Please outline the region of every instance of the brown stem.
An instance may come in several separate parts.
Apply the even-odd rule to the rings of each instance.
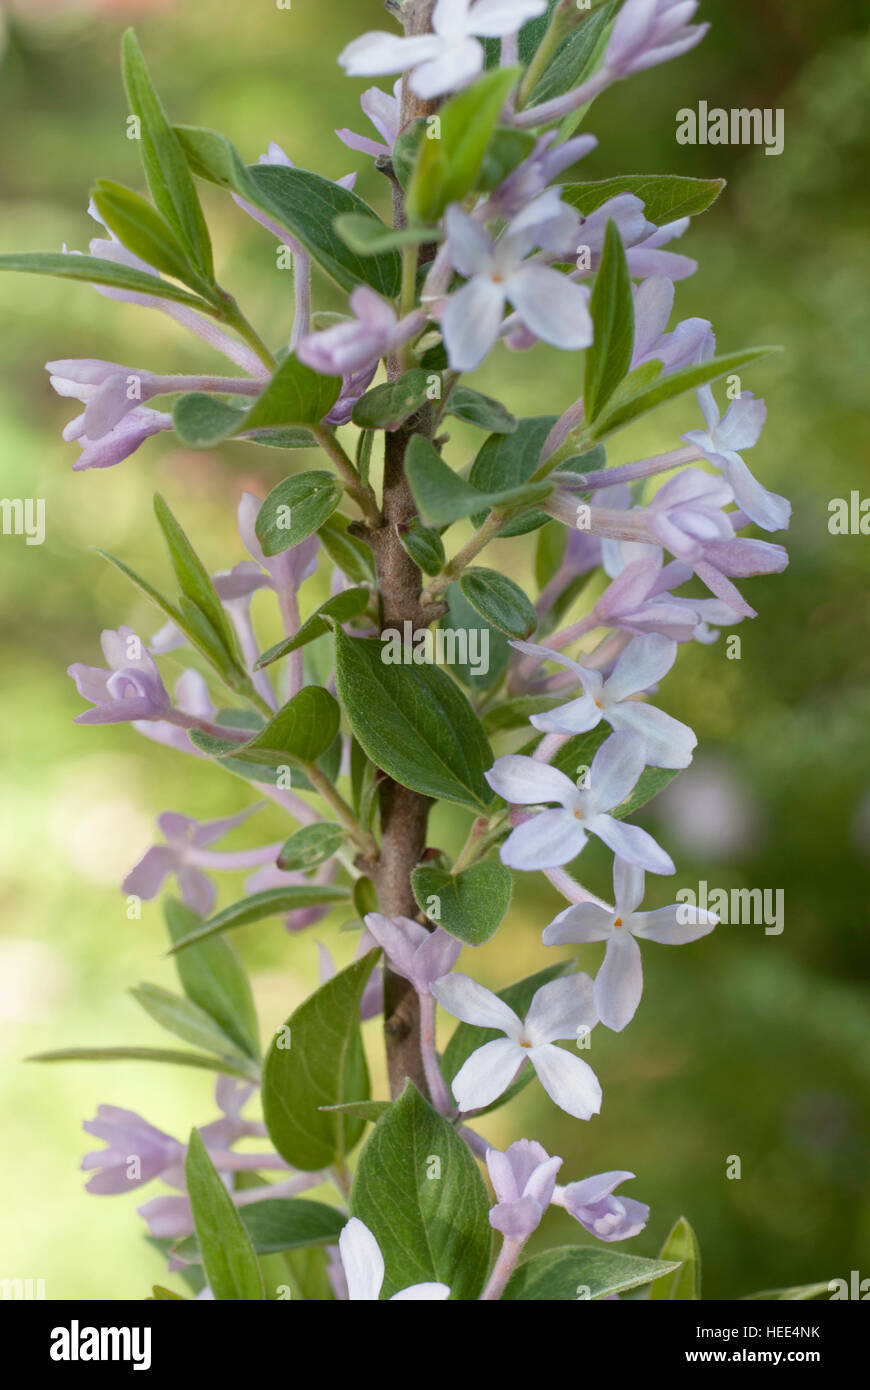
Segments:
[[[405,455],[409,441],[416,432],[432,437],[432,411],[428,405],[398,429],[384,433],[384,474],[381,524],[367,535],[374,554],[380,601],[380,628],[399,628],[408,620],[415,629],[427,626],[446,610],[442,602],[421,607],[422,574],[400,541],[400,529],[416,515],[416,507],[405,473]],[[419,913],[411,888],[411,873],[424,854],[430,799],[386,777],[380,786],[381,851],[372,872],[382,914],[416,917]],[[391,1095],[398,1095],[409,1077],[424,1095],[429,1096],[421,1047],[419,999],[411,984],[388,969],[385,973],[384,1031]],[[409,36],[430,32],[435,0],[409,0],[404,11],[405,31]],[[438,102],[422,102],[410,89],[407,79],[403,83],[401,126],[436,110]],[[401,187],[394,181],[394,225],[406,225]],[[395,380],[404,368],[396,356],[388,362],[388,379]]]

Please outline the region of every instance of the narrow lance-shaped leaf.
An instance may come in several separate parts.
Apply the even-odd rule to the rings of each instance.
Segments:
[[[208,1013],[248,1056],[258,1061],[260,1057],[259,1027],[249,978],[236,952],[228,942],[216,936],[196,947],[179,953],[174,959],[179,980],[188,998]],[[184,904],[172,897],[164,900],[164,915],[170,939],[174,943],[188,936],[200,926],[202,919]]]
[[[168,546],[172,564],[182,592],[204,615],[224,646],[231,664],[239,668],[239,661],[236,640],[228,619],[207,570],[197,555],[184,531],[160,494],[155,494],[154,509]]]
[[[226,908],[205,921],[188,935],[175,941],[171,949],[171,954],[185,951],[223,932],[271,917],[282,915],[299,908],[325,905],[329,906],[347,901],[349,895],[347,888],[326,884],[302,883],[292,884],[251,894]]]
[[[218,1301],[264,1300],[265,1290],[261,1270],[249,1235],[208,1153],[198,1130],[192,1129],[185,1164],[186,1184],[195,1230],[208,1284]]]
[[[249,1081],[258,1079],[258,1072],[251,1066],[244,1068],[224,1058],[211,1055],[156,1048],[133,1046],[117,1046],[113,1047],[87,1047],[58,1049],[30,1056],[24,1060],[39,1062],[72,1062],[143,1061],[185,1066],[238,1077]]]
[[[133,997],[155,1022],[184,1041],[234,1061],[243,1067],[248,1060],[230,1036],[220,1028],[207,1012],[189,1000],[157,985],[144,983],[130,991]]]
[[[156,269],[183,281],[201,292],[209,288],[195,270],[185,249],[180,243],[169,225],[150,203],[132,190],[112,181],[100,179],[92,192],[93,202],[104,223],[129,250]]]
[[[194,265],[209,280],[214,276],[210,238],[186,159],[177,136],[168,121],[153,86],[135,32],[131,29],[124,34],[122,45],[122,69],[130,107],[141,123],[140,146],[144,170],[155,204],[187,250]]]
[[[685,1217],[681,1217],[675,1224],[664,1243],[658,1258],[664,1261],[680,1261],[679,1265],[671,1274],[655,1283],[650,1292],[650,1300],[655,1301],[691,1301],[701,1299],[701,1258],[696,1234]]]
[[[570,1301],[597,1300],[645,1286],[675,1271],[679,1267],[672,1261],[651,1260],[595,1247],[576,1246],[552,1249],[526,1259],[518,1265],[502,1296],[505,1301]]]
[[[0,255],[0,270],[51,276],[97,284],[164,299],[190,306],[208,314],[215,314],[214,306],[177,285],[160,277],[98,257],[61,252],[31,252]]]
[[[630,366],[634,339],[634,312],[632,286],[621,236],[614,220],[609,218],[606,229],[603,254],[590,301],[590,309],[594,327],[594,340],[586,353],[584,399],[585,417],[589,422],[595,419],[626,374]]]

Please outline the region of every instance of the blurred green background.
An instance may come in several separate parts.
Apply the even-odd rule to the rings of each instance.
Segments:
[[[637,1172],[626,1192],[652,1204],[650,1227],[625,1248],[652,1256],[681,1212],[691,1219],[702,1243],[706,1296],[731,1298],[757,1289],[870,1272],[870,888],[870,726],[867,537],[829,535],[827,502],[865,484],[870,262],[866,253],[869,42],[867,6],[842,0],[802,7],[789,0],[705,0],[700,13],[714,28],[696,52],[614,89],[595,105],[586,124],[600,139],[584,176],[647,172],[727,176],[729,188],[677,248],[699,258],[699,274],[677,287],[678,314],[711,318],[723,349],[779,341],[787,352],[750,369],[743,383],[768,400],[769,424],[750,462],[767,484],[794,501],[788,572],[742,586],[761,616],[741,625],[742,659],[727,660],[724,643],[682,650],[663,702],[699,734],[697,761],[645,817],[679,864],[676,881],[650,884],[649,906],[671,901],[675,885],[784,889],[785,932],[727,925],[695,947],[645,951],[646,992],[636,1020],[622,1035],[596,1030],[591,1058],[605,1088],[604,1113],[587,1125],[568,1119],[535,1087],[480,1126],[498,1144],[528,1134],[564,1156],[566,1181],[616,1167]],[[48,1298],[140,1298],[163,1270],[133,1209],[159,1188],[114,1198],[88,1196],[76,1167],[91,1143],[79,1127],[101,1101],[130,1107],[179,1137],[215,1115],[206,1075],[132,1064],[38,1068],[20,1063],[29,1052],[78,1044],[163,1041],[125,991],[143,978],[173,987],[158,904],[128,922],[118,882],[152,839],[154,816],[167,808],[206,818],[250,804],[245,784],[144,741],[128,728],[86,729],[71,723],[82,704],[63,672],[70,661],[96,662],[99,629],[128,622],[150,637],[156,614],[87,547],[101,545],[160,582],[168,570],[151,516],[151,493],[163,490],[213,570],[245,559],[234,529],[235,502],[244,487],[263,494],[281,475],[281,457],[246,444],[194,455],[159,437],[114,470],[73,475],[76,448],[59,437],[75,406],[50,392],[43,361],[92,355],[164,372],[210,369],[218,360],[161,315],[107,301],[85,287],[11,276],[0,285],[0,459],[2,496],[46,498],[47,536],[42,548],[2,538],[6,742],[0,978],[2,1277],[46,1278]],[[5,8],[0,89],[1,250],[87,248],[87,191],[97,175],[141,186],[136,144],[127,140],[117,50],[123,24],[134,20],[164,102],[177,120],[223,129],[249,160],[277,139],[297,163],[335,177],[359,167],[358,191],[386,210],[383,179],[332,136],[338,126],[369,132],[356,104],[364,83],[344,79],[334,57],[355,34],[385,24],[376,0],[293,0],[292,10],[220,0],[19,1]],[[221,275],[268,341],[287,338],[292,307],[288,277],[276,280],[274,242],[213,189],[204,193]],[[346,962],[354,946],[339,915],[295,938],[274,921],[235,934],[253,974],[265,1037],[315,983],[318,938]],[[497,987],[552,962],[539,933],[561,902],[545,883],[519,882],[509,925],[465,967]],[[478,380],[519,414],[558,412],[579,393],[576,362],[542,347],[531,357],[498,352]],[[772,159],[759,147],[677,146],[674,113],[703,99],[711,105],[784,108],[785,153]],[[617,440],[612,463],[667,449],[700,421],[690,396]],[[286,825],[271,807],[236,835],[236,846],[281,837]],[[563,1214],[550,1212],[537,1239],[542,1245],[584,1238]],[[432,841],[450,849],[460,841],[460,813],[439,812]],[[606,894],[609,855],[589,847],[587,885]],[[374,1024],[369,1024],[377,1094],[386,1094]],[[341,308],[339,293],[319,280],[317,306]],[[458,464],[476,441],[456,430]],[[598,967],[598,947],[581,948],[584,968]],[[223,903],[238,895],[241,878],[222,883]],[[725,1177],[733,1155],[742,1159],[740,1180]]]

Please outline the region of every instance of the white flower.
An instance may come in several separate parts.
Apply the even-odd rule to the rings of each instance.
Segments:
[[[669,874],[676,871],[672,860],[646,831],[606,814],[627,799],[646,765],[643,739],[623,731],[610,736],[597,750],[583,787],[579,787],[561,771],[541,761],[522,755],[501,756],[485,776],[490,786],[508,802],[518,806],[558,801],[559,810],[543,810],[516,827],[501,848],[501,859],[507,866],[528,871],[558,867],[572,861],[585,847],[590,832],[598,837],[616,854],[654,873]]]
[[[351,1218],[339,1236],[339,1248],[350,1301],[377,1301],[383,1284],[385,1269],[383,1257],[375,1237],[366,1225],[357,1218]],[[450,1293],[448,1286],[437,1282],[428,1282],[410,1286],[392,1295],[390,1301],[446,1300]]]
[[[432,984],[431,992],[446,1010],[466,1023],[503,1032],[505,1036],[484,1044],[468,1058],[452,1081],[452,1088],[461,1112],[484,1109],[506,1090],[525,1061],[530,1062],[546,1091],[564,1111],[582,1120],[600,1111],[602,1089],[591,1067],[579,1057],[554,1045],[556,1040],[585,1037],[598,1020],[593,1003],[593,984],[588,975],[578,973],[551,981],[536,992],[524,1022],[503,1000],[469,977],[455,972]]]
[[[615,729],[637,734],[643,741],[648,765],[666,768],[684,768],[690,764],[697,739],[692,729],[661,710],[631,697],[660,681],[672,667],[677,653],[677,642],[658,634],[645,634],[632,640],[619,657],[609,678],[605,681],[598,671],[586,668],[557,651],[533,644],[516,641],[511,644],[522,652],[556,662],[577,674],[583,686],[583,696],[548,712],[531,716],[531,724],[545,732],[577,734],[594,729],[603,718]]]
[[[593,326],[587,305],[588,291],[549,266],[526,258],[533,247],[573,241],[575,234],[566,233],[566,223],[577,221],[575,211],[560,203],[557,190],[548,190],[516,216],[495,244],[481,226],[455,204],[446,213],[447,250],[453,265],[468,282],[448,297],[442,319],[443,337],[452,369],[466,372],[478,366],[498,339],[506,303],[511,302],[520,323],[536,337],[565,350],[585,348],[593,341]]]
[[[618,857],[614,861],[613,879],[615,903],[613,910],[590,902],[573,905],[559,914],[543,933],[544,944],[584,943],[605,940],[607,944],[604,960],[595,979],[594,1002],[601,1022],[614,1031],[621,1031],[635,1014],[641,997],[643,981],[640,950],[635,937],[667,944],[685,944],[708,934],[719,922],[717,915],[699,907],[686,910],[685,905],[672,905],[648,912],[635,912],[644,894],[644,872]]]
[[[341,53],[338,60],[349,76],[373,76],[411,70],[410,86],[420,98],[431,99],[466,86],[483,71],[485,50],[475,37],[502,37],[516,33],[527,21],[543,14],[547,8],[546,0],[459,0],[437,0],[432,15],[432,34],[402,37],[383,31],[373,31],[352,42]]]

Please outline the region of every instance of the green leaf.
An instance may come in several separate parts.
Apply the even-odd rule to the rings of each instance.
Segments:
[[[441,1069],[448,1087],[462,1066],[472,1054],[487,1043],[503,1037],[499,1029],[486,1029],[460,1022],[451,1036],[441,1060]],[[576,966],[576,960],[571,959],[546,968],[498,992],[498,996],[521,1018],[525,1016],[538,989],[552,980],[571,973]],[[527,1085],[533,1074],[531,1067],[525,1067],[502,1096],[480,1113],[487,1113],[505,1104]]]
[[[473,1300],[480,1293],[487,1270],[490,1249],[489,1202],[483,1180],[471,1152],[450,1123],[430,1106],[409,1080],[401,1096],[390,1106],[371,1133],[359,1157],[350,1198],[351,1214],[366,1223],[377,1241],[386,1263],[382,1299],[417,1282],[439,1282],[449,1285],[452,1299]]]
[[[239,668],[236,641],[232,628],[206,568],[198,557],[185,533],[161,495],[157,493],[154,498],[154,511],[167,543],[173,568],[183,595],[200,611],[217,635],[231,664]]]
[[[347,833],[340,824],[328,822],[319,822],[299,828],[286,840],[278,856],[277,863],[279,868],[286,871],[309,870],[331,858],[341,848]]]
[[[198,1130],[194,1128],[191,1132],[185,1166],[186,1185],[197,1239],[208,1284],[217,1300],[246,1301],[265,1299],[265,1287],[253,1245],[232,1200],[211,1160]]]
[[[493,507],[520,505],[541,500],[551,491],[552,484],[543,483],[497,489],[491,492],[483,492],[457,475],[442,459],[430,441],[418,434],[411,437],[406,454],[406,473],[417,506],[433,526],[446,526],[463,517],[486,511]]]
[[[289,353],[281,363],[245,418],[244,429],[249,431],[295,425],[318,425],[333,407],[340,393],[342,381],[340,376],[322,376],[298,360],[296,353]]]
[[[32,252],[0,255],[0,271],[4,270],[53,276],[117,288],[189,305],[205,313],[214,313],[213,306],[171,282],[154,275],[98,257],[60,252]]]
[[[342,496],[341,484],[332,473],[321,470],[312,470],[285,478],[272,489],[261,506],[255,525],[256,534],[265,554],[271,557],[291,548],[318,530],[336,508]]]
[[[440,241],[440,233],[437,228],[421,227],[409,227],[401,229],[394,229],[376,221],[371,217],[353,213],[344,213],[335,218],[334,227],[350,249],[365,257],[399,247]]]
[[[511,434],[517,430],[517,421],[499,401],[466,387],[455,387],[448,400],[446,413],[474,425],[491,433],[504,434]]]
[[[295,635],[285,639],[262,654],[256,662],[255,669],[261,669],[300,648],[330,631],[332,622],[343,623],[365,611],[371,600],[369,588],[357,587],[340,592],[324,602],[300,627]]]
[[[777,347],[763,346],[720,355],[704,363],[681,369],[642,387],[636,394],[612,402],[610,410],[599,417],[588,436],[593,439],[601,439],[651,410],[688,390],[702,386],[724,375],[738,372],[750,363],[767,354],[781,350]],[[624,386],[629,388],[633,379],[631,375],[625,379]]]
[[[152,85],[145,62],[134,31],[128,28],[122,40],[122,70],[130,108],[141,122],[140,150],[146,177],[155,205],[187,251],[194,266],[209,280],[213,280],[213,263],[209,234],[183,150]]]
[[[486,810],[493,796],[482,774],[492,763],[492,754],[479,721],[464,695],[445,672],[430,664],[417,665],[389,664],[383,659],[388,647],[380,640],[351,639],[336,630],[336,679],[338,695],[355,735],[370,760],[400,784],[427,795]]]
[[[365,1121],[339,1112],[326,1112],[320,1107],[369,1098],[369,1078],[360,1029],[359,1009],[363,991],[380,952],[374,949],[322,985],[291,1014],[284,1026],[277,1031],[265,1061],[262,1090],[263,1112],[269,1136],[283,1159],[302,1171],[317,1171],[342,1161],[361,1138]]]
[[[400,527],[398,533],[400,542],[417,565],[428,575],[437,575],[446,563],[446,553],[438,530],[424,526],[418,517],[414,517],[403,531]]]
[[[104,223],[129,250],[156,269],[192,285],[196,289],[207,289],[171,227],[154,207],[138,194],[122,185],[109,180],[100,179],[92,192],[93,202]]]
[[[145,1061],[187,1066],[237,1077],[250,1081],[258,1079],[251,1067],[243,1068],[225,1059],[209,1055],[164,1049],[133,1046],[112,1047],[74,1048],[61,1049],[33,1055],[24,1060],[40,1062],[87,1061],[103,1062],[112,1061]]]
[[[352,417],[354,423],[365,428],[394,430],[422,408],[430,398],[429,392],[432,373],[416,368],[406,372],[395,381],[382,384],[371,389],[361,396],[354,407]]]
[[[590,308],[594,329],[594,341],[586,351],[584,398],[585,418],[591,422],[596,418],[628,371],[631,363],[634,338],[634,307],[631,281],[622,240],[615,221],[608,219],[601,262],[590,300]]]
[[[152,1289],[152,1295],[145,1301],[188,1301],[181,1295],[169,1289],[164,1286],[155,1284]]]
[[[603,720],[596,728],[586,733],[574,736],[567,741],[552,758],[552,764],[573,780],[577,780],[583,770],[591,767],[595,754],[613,731]],[[608,812],[618,820],[630,817],[669,784],[680,770],[646,767],[631,793],[621,805]]]
[[[526,638],[534,632],[538,624],[537,614],[529,599],[518,585],[499,572],[481,567],[474,567],[465,571],[459,582],[461,591],[467,600],[486,621],[512,638]]]
[[[659,1260],[680,1262],[673,1273],[655,1283],[650,1292],[650,1301],[691,1301],[701,1299],[701,1258],[696,1235],[687,1219],[682,1217],[675,1223],[659,1254]]]
[[[257,1254],[266,1255],[298,1248],[336,1243],[347,1218],[341,1210],[323,1203],[303,1198],[265,1198],[238,1208],[238,1214]],[[173,1253],[184,1259],[199,1262],[202,1257],[196,1237],[190,1236],[174,1245]]]
[[[304,883],[286,885],[279,888],[265,890],[249,895],[209,918],[187,936],[177,939],[172,946],[170,954],[181,952],[223,932],[271,917],[283,915],[298,908],[345,903],[350,895],[346,887]]]
[[[245,1053],[256,1061],[260,1058],[259,1026],[249,978],[233,947],[226,940],[216,937],[176,955],[175,965],[179,980],[188,998],[212,1017]],[[171,942],[176,942],[192,934],[203,919],[178,900],[168,898],[164,900],[164,915]]]
[[[626,193],[632,194],[644,202],[644,214],[648,221],[660,226],[685,217],[701,214],[713,204],[725,187],[725,179],[701,179],[671,175],[636,175],[616,177],[598,181],[564,185],[561,194],[562,200],[573,206],[584,216],[589,215],[611,198]]]
[[[566,37],[536,84],[531,99],[534,105],[563,94],[581,85],[596,67],[600,53],[606,40],[609,23],[615,12],[615,3],[610,3],[585,18],[580,26]]]
[[[440,138],[430,138],[431,128],[427,129],[420,143],[417,161],[407,194],[407,204],[410,221],[435,222],[449,202],[461,202],[474,186],[482,167],[488,146],[507,95],[515,84],[520,72],[519,68],[500,68],[489,72],[445,103],[440,112]]]
[[[597,1300],[647,1285],[678,1268],[673,1262],[645,1259],[595,1247],[570,1246],[553,1249],[525,1260],[517,1267],[502,1296],[505,1301],[560,1301]]]
[[[310,171],[282,166],[258,165],[246,166],[228,139],[216,131],[190,126],[177,126],[176,131],[194,174],[233,190],[286,228],[346,291],[363,282],[390,299],[400,293],[401,261],[395,248],[373,255],[360,255],[347,245],[334,226],[338,217],[353,216],[374,222],[374,230],[390,231],[372,209],[356,194]]]
[[[374,565],[371,548],[348,532],[349,518],[335,512],[318,530],[318,534],[329,557],[348,578],[358,585],[370,584],[374,578]]]
[[[492,433],[480,448],[469,472],[468,481],[483,492],[490,493],[497,489],[514,489],[522,487],[537,469],[544,443],[557,417],[553,416],[538,416],[518,420],[516,431],[509,434]],[[509,520],[500,530],[499,535],[504,538],[523,534],[547,520],[545,513],[535,510]],[[478,525],[483,518],[482,513],[472,517]]]
[[[564,560],[567,546],[567,529],[559,523],[552,521],[538,531],[535,555],[535,582],[542,591],[557,574]]]
[[[400,132],[393,146],[391,157],[394,171],[403,190],[407,190],[414,172],[422,141],[426,138],[427,124],[426,119],[421,117],[414,120]]]
[[[178,626],[183,627],[184,618],[178,607],[162,595],[147,581],[118,558],[108,552],[95,548],[97,554],[106,560],[116,568]]]
[[[244,1066],[247,1059],[230,1036],[223,1031],[208,1013],[189,1000],[159,986],[146,983],[130,990],[133,997],[155,1022],[168,1031],[192,1045],[235,1061],[236,1065]]]
[[[209,449],[238,433],[245,418],[245,411],[222,400],[201,392],[182,393],[174,402],[172,412],[175,432],[182,443],[192,449]]]
[[[510,872],[496,859],[474,864],[456,876],[437,868],[419,866],[412,871],[411,882],[415,898],[422,911],[445,930],[469,946],[478,946],[489,940],[495,933],[510,905],[512,884]],[[430,912],[431,897],[439,899],[439,905]]]
[[[395,248],[362,255],[350,248],[336,228],[338,217],[351,215],[360,221],[355,223],[359,237],[359,222],[364,220],[372,224],[372,231],[379,234],[390,231],[373,210],[355,193],[313,172],[276,165],[254,165],[248,169],[261,207],[265,205],[305,248],[324,270],[343,288],[349,291],[359,284],[366,284],[386,298],[394,298],[400,291],[401,267],[399,255]]]

